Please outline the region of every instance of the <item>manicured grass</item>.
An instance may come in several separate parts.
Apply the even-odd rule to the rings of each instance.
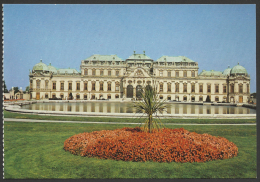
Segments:
[[[104,160],[96,158],[90,158],[73,155],[68,152],[64,151],[63,146],[65,140],[73,135],[85,132],[89,132],[99,130],[111,130],[124,127],[136,127],[133,125],[99,124],[63,123],[37,123],[15,122],[4,122],[4,173],[5,179],[46,178],[256,178],[256,126],[182,126],[178,125],[166,126],[170,128],[178,128],[182,127],[187,130],[199,133],[207,133],[216,136],[221,136],[236,144],[239,150],[238,156],[230,159],[206,162],[204,163],[180,163],[134,162],[129,162],[109,160]]]
[[[73,121],[86,121],[107,122],[120,122],[137,123],[144,122],[145,118],[115,118],[95,117],[85,117],[65,116],[49,116],[41,115],[23,114],[6,111],[4,111],[4,117],[6,118],[27,119],[50,120],[54,120]],[[251,123],[256,123],[256,119],[161,119],[162,124],[163,123],[188,123],[209,124],[224,124],[222,123],[230,124]]]

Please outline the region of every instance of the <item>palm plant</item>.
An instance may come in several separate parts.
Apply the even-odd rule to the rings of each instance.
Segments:
[[[141,101],[137,101],[133,103],[133,108],[137,109],[136,110],[136,112],[143,113],[147,114],[148,119],[146,121],[144,126],[144,130],[146,131],[148,130],[151,134],[152,129],[156,129],[155,128],[159,129],[159,127],[156,121],[154,120],[153,119],[153,114],[158,113],[158,112],[162,114],[166,107],[165,104],[165,100],[160,100],[156,91],[156,89],[149,85],[147,86],[146,86],[144,90],[141,91],[140,95]]]

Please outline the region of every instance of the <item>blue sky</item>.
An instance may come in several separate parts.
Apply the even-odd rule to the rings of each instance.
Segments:
[[[125,59],[132,55],[134,50],[138,53],[143,53],[144,49],[147,55],[155,61],[163,55],[172,56],[186,56],[199,64],[199,73],[203,70],[211,70],[224,71],[230,65],[231,68],[238,63],[246,68],[251,77],[251,92],[256,92],[256,9],[255,5],[144,5],[18,5],[4,4],[4,77],[8,90],[13,86],[22,87],[25,91],[25,87],[29,85],[29,70],[42,59],[43,62],[48,65],[49,63],[58,68],[74,68],[79,70],[81,61],[89,57],[94,54],[99,54],[106,55],[117,54],[120,58]]]

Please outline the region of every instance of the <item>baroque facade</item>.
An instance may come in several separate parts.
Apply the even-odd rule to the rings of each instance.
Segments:
[[[209,71],[203,70],[199,75],[198,70],[198,62],[195,62],[186,57],[182,56],[175,57],[169,56],[163,56],[155,61],[145,54],[136,54],[134,50],[134,54],[124,61],[116,55],[93,55],[86,59],[81,61],[80,70],[72,69],[60,69],[53,67],[50,63],[48,66],[41,61],[35,65],[29,75],[31,96],[32,99],[44,99],[55,98],[68,99],[72,95],[74,99],[84,100],[97,99],[118,99],[123,100],[138,99],[140,92],[146,85],[153,85],[157,90],[161,99],[181,101],[191,101],[200,102],[205,101],[208,96],[212,102],[216,102],[247,103],[250,95],[250,77],[245,68],[239,64],[232,68],[228,68],[222,72],[213,70]]]

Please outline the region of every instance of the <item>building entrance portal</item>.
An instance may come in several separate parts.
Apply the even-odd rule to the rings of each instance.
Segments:
[[[133,98],[133,86],[132,85],[128,85],[127,88],[127,98]]]

